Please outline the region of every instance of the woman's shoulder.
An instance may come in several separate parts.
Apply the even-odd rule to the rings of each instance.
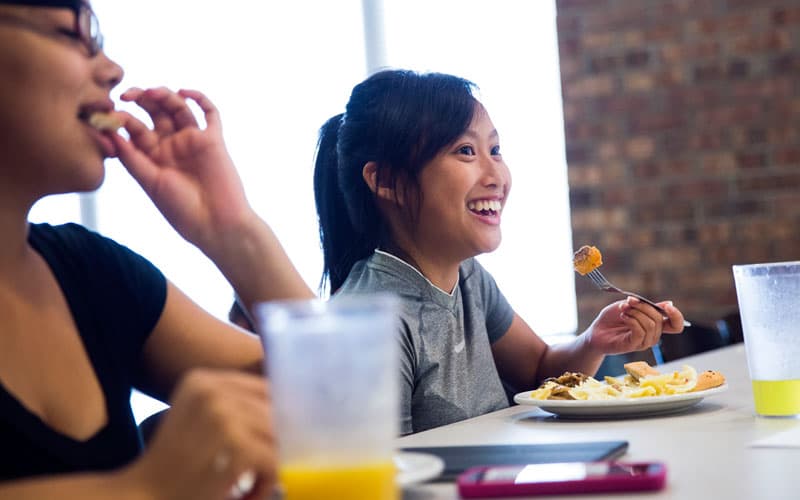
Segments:
[[[52,225],[48,223],[29,223],[29,240],[34,242],[47,243],[53,245],[59,245],[69,247],[96,244],[100,242],[111,242],[111,240],[77,223],[68,223],[56,225]]]

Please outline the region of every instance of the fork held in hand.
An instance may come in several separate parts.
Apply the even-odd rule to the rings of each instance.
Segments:
[[[611,292],[633,297],[652,306],[664,316],[667,317],[669,316],[663,308],[652,301],[642,296],[635,293],[623,290],[610,283],[599,270],[595,269],[588,273],[587,275],[597,287],[607,292]],[[690,322],[684,320],[683,326],[686,327],[692,326]]]

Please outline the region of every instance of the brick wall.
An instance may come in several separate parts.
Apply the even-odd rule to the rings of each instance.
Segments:
[[[737,307],[731,264],[800,259],[800,2],[796,0],[557,0],[557,18],[574,247],[594,243],[604,254],[603,272],[615,283],[656,299],[673,299],[691,321],[709,324]],[[595,290],[585,278],[576,279],[580,325],[583,329],[611,297]]]

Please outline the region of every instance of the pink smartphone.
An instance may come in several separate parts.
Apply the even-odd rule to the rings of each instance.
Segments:
[[[463,498],[505,497],[607,492],[658,490],[664,488],[666,477],[666,466],[660,462],[569,462],[537,464],[473,467],[458,476],[457,483],[459,492]]]

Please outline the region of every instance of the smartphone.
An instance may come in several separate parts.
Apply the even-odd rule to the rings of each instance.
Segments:
[[[666,477],[666,465],[660,462],[567,462],[563,463],[551,463],[473,467],[460,474],[457,480],[459,492],[463,498],[505,497],[568,494],[602,492],[614,492],[658,490],[664,488]]]

